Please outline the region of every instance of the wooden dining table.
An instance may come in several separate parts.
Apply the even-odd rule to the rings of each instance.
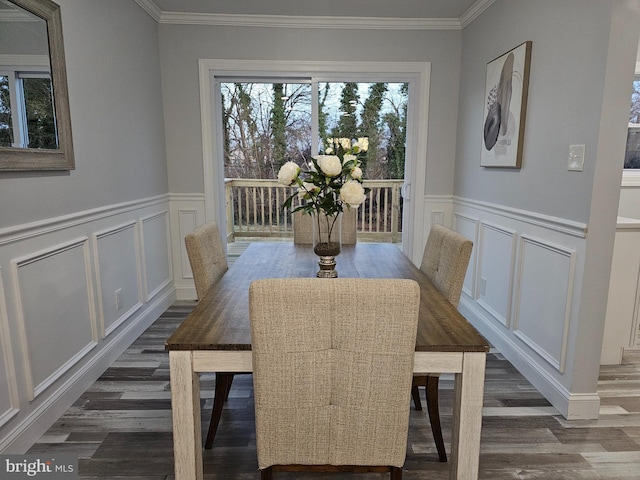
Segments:
[[[251,281],[264,278],[314,277],[318,268],[316,256],[310,246],[295,245],[291,242],[256,242],[251,244],[216,285],[200,302],[166,342],[170,362],[175,472],[175,480],[202,480],[203,472],[199,374],[205,372],[252,372],[252,364],[248,293]],[[476,480],[478,473],[486,354],[491,346],[427,278],[394,244],[359,243],[344,247],[337,259],[337,270],[340,277],[383,278],[407,278],[417,281],[421,289],[420,309],[414,361],[414,373],[451,373],[455,375],[454,387],[452,439],[449,479]]]

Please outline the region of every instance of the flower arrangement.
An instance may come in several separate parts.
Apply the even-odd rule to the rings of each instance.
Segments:
[[[361,141],[352,143],[349,139],[336,139],[331,147],[325,148],[325,154],[313,156],[306,170],[301,169],[295,162],[286,162],[280,169],[278,175],[278,182],[283,185],[290,186],[297,185],[299,190],[284,201],[283,208],[291,208],[293,199],[297,197],[305,202],[291,210],[292,212],[301,211],[306,214],[314,214],[319,233],[321,229],[320,221],[326,222],[327,238],[319,240],[329,249],[333,246],[331,236],[340,213],[346,208],[356,208],[365,201],[369,189],[364,188],[362,184],[362,170],[358,155],[366,150],[366,143]]]

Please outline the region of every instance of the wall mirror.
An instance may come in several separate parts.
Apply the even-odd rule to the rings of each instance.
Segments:
[[[50,0],[0,0],[0,171],[51,170],[71,170],[75,168],[73,148],[60,7]]]

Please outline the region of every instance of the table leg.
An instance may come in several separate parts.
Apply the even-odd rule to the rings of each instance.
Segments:
[[[462,372],[455,375],[454,398],[454,412],[452,436],[452,446],[450,480],[476,480],[478,477],[480,446],[486,356],[485,352],[468,352],[464,354]]]
[[[198,374],[193,371],[192,354],[188,351],[169,351],[170,363],[170,375],[172,406],[175,480],[202,480],[203,476],[202,445],[200,399],[200,387]]]

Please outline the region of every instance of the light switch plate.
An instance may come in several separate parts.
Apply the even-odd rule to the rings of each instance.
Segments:
[[[570,145],[569,152],[568,164],[567,169],[570,171],[583,171],[585,150],[585,145]]]

